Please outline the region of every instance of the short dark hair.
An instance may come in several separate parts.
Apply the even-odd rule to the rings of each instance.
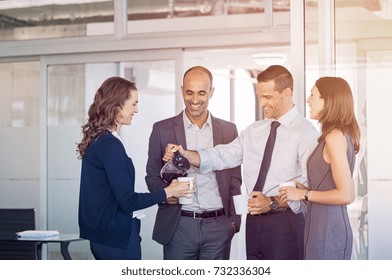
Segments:
[[[293,78],[291,74],[288,69],[280,65],[272,65],[257,75],[257,81],[258,83],[263,82],[268,82],[272,80],[276,81],[275,82],[275,87],[274,89],[280,93],[281,92],[285,89],[288,88],[292,90],[293,92]]]

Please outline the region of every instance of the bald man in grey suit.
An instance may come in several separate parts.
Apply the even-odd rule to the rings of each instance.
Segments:
[[[240,221],[240,216],[236,215],[233,204],[232,195],[240,194],[241,178],[241,167],[203,174],[199,174],[192,166],[189,175],[195,177],[197,186],[192,205],[180,205],[177,199],[169,199],[159,204],[153,234],[153,239],[164,246],[164,259],[229,259],[230,253],[231,240],[235,233],[239,231]],[[180,114],[174,117],[155,123],[149,141],[149,145],[146,181],[148,187],[151,192],[159,190],[167,186],[160,176],[160,170],[164,164],[162,160],[167,144],[172,143],[180,144],[188,149],[195,149],[212,147],[216,145],[229,143],[236,138],[238,134],[235,124],[213,117],[208,110],[209,101],[213,94],[214,90],[212,86],[212,75],[208,69],[200,66],[196,66],[187,70],[184,75],[182,90],[185,108]]]

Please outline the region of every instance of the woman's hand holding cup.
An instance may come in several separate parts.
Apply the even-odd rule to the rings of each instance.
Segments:
[[[191,189],[190,186],[193,183],[188,181],[179,182],[178,180],[174,179],[169,186],[164,189],[166,193],[166,197],[168,198],[173,197],[190,197],[194,192],[194,188]]]

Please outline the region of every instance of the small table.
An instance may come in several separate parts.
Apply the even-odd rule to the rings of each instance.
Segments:
[[[33,242],[36,247],[36,258],[41,261],[42,257],[42,245],[49,243],[60,243],[60,247],[62,256],[63,256],[64,260],[70,260],[72,259],[68,251],[68,247],[71,242],[86,240],[79,237],[79,234],[61,234],[51,237],[41,238],[43,237],[34,238],[28,237],[30,238],[17,238],[15,234],[0,234],[0,241],[12,241],[29,242]]]

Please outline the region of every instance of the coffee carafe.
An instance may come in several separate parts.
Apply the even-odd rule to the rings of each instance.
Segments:
[[[179,177],[186,177],[190,168],[190,162],[177,151],[176,151],[172,160],[168,161],[162,168],[160,172],[161,177],[166,183],[170,184],[173,179],[177,179]]]

